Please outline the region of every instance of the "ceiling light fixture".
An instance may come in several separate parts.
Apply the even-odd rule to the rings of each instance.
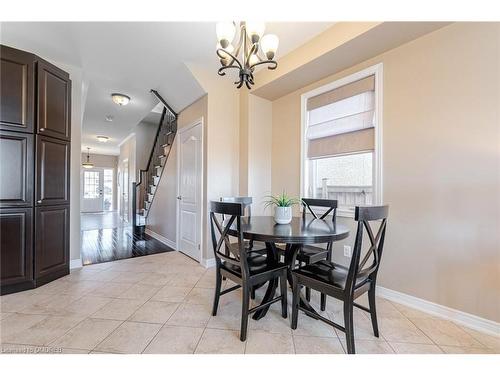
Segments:
[[[216,53],[220,59],[222,67],[218,69],[218,74],[222,76],[226,74],[225,70],[230,68],[239,69],[239,80],[234,83],[240,88],[245,84],[249,90],[254,83],[253,73],[256,67],[267,63],[269,71],[277,68],[277,63],[274,59],[279,42],[278,36],[271,34],[264,35],[265,24],[261,22],[240,22],[239,28],[240,32],[238,41],[235,48],[232,44],[236,34],[236,24],[233,22],[219,22],[216,26],[216,32],[218,41]]]
[[[105,136],[97,136],[97,140],[102,143],[106,143],[109,139],[109,137]]]
[[[94,166],[94,164],[90,162],[90,155],[89,153],[90,149],[91,148],[87,147],[87,154],[86,161],[82,163],[82,167],[86,169],[93,168]]]
[[[121,106],[124,106],[128,104],[130,100],[131,100],[129,96],[123,94],[117,93],[112,93],[111,95],[113,102]]]

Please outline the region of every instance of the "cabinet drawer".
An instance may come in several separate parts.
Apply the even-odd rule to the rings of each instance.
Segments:
[[[25,207],[33,205],[33,172],[34,168],[33,163],[33,135],[23,133],[7,131],[0,131],[0,207]]]
[[[30,283],[33,278],[33,266],[32,261],[33,257],[32,230],[33,226],[32,219],[32,208],[18,208],[14,209],[0,209],[0,247],[1,269],[0,268],[2,295],[8,286],[12,287],[16,284]]]
[[[37,113],[38,117],[37,126],[37,133],[65,140],[70,140],[70,128],[71,120],[70,115],[71,99],[71,82],[67,73],[43,60],[38,60],[37,65],[38,98]]]
[[[33,133],[34,113],[34,65],[35,57],[33,54],[5,46],[0,46],[0,90],[1,94],[0,107],[0,129],[18,131],[22,132]]]
[[[69,204],[70,184],[69,178],[70,172],[70,143],[59,139],[36,135],[36,180],[35,193],[36,205],[52,205]]]
[[[69,206],[56,206],[52,207],[35,207],[35,279],[46,279],[54,279],[61,276],[61,272],[69,272]]]

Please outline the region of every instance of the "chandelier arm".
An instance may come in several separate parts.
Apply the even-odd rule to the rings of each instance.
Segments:
[[[233,65],[229,65],[227,66],[221,66],[223,67],[219,68],[218,73],[220,76],[223,76],[227,73],[224,70],[232,68],[235,69],[241,70],[242,69],[238,66]]]
[[[257,43],[253,43],[251,48],[249,49],[248,53],[245,57],[245,63],[244,65],[248,64],[251,69],[250,63],[249,65],[251,55],[254,54],[258,57],[260,63],[260,58],[257,54],[258,52],[258,45]]]
[[[228,57],[221,54],[225,54],[231,57],[231,62],[227,65],[225,66],[228,67],[232,66],[233,62],[236,62],[238,65],[239,69],[243,69],[242,65],[241,64],[235,56],[227,51],[221,48],[219,49],[217,49],[216,52],[219,58],[222,59],[226,59],[224,58]]]
[[[271,64],[271,66],[268,66],[269,71],[270,70],[273,70],[277,68],[277,62],[273,60],[266,60],[264,61],[260,61],[250,66],[250,69],[252,69],[257,66],[260,65],[267,64]]]

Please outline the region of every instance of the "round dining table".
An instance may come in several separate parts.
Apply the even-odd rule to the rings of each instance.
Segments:
[[[272,216],[250,216],[252,217],[242,217],[240,230],[243,232],[244,239],[254,242],[265,242],[268,256],[274,257],[278,261],[280,254],[280,250],[284,252],[285,263],[288,265],[288,281],[291,287],[293,282],[291,271],[295,265],[295,261],[298,251],[302,245],[313,244],[327,244],[342,240],[349,236],[349,230],[347,226],[335,223],[329,218],[325,220],[308,217],[304,219],[301,217],[293,217],[289,224],[276,224]],[[269,283],[261,304],[265,304],[274,298],[278,284],[278,280],[272,280]],[[253,316],[253,319],[258,320],[265,316],[270,306],[257,311]],[[308,310],[315,312],[301,292],[300,299],[301,306]],[[285,244],[285,246],[277,248],[277,244]],[[234,229],[232,234],[235,235]]]

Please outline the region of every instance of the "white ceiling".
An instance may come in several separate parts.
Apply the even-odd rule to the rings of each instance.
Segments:
[[[205,93],[187,67],[187,63],[203,64],[217,73],[218,61],[215,52],[215,23],[203,22],[95,22],[57,23],[53,22],[9,23],[2,22],[1,26],[0,43],[35,53],[48,60],[76,66],[82,68],[84,77],[88,82],[89,87],[84,113],[82,137],[82,150],[90,146],[93,153],[118,154],[118,145],[151,110],[157,104],[149,90],[155,88],[176,111],[180,111]],[[277,55],[278,59],[332,25],[334,23],[304,22],[266,23],[266,32],[276,33],[281,40]],[[110,96],[113,91],[129,95],[133,99],[126,107],[120,107],[112,102]],[[111,141],[102,145],[95,140],[97,135],[109,136]],[[106,115],[114,116],[114,122],[105,122]]]

